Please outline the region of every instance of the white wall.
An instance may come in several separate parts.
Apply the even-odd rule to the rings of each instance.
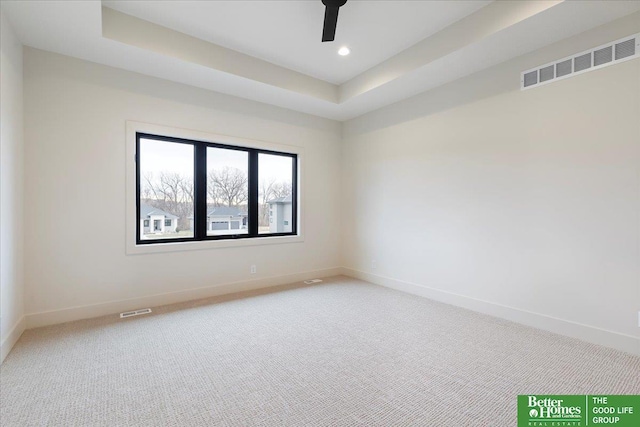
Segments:
[[[0,130],[0,317],[0,362],[4,359],[13,345],[24,329],[23,280],[23,83],[22,45],[16,37],[10,24],[0,9]]]
[[[340,235],[324,230],[339,230],[340,123],[257,103],[25,47],[25,184],[26,222],[29,226],[25,237],[26,309],[29,327],[82,317],[90,314],[105,314],[141,304],[152,305],[264,285],[321,274],[335,274],[340,264],[339,253]],[[297,243],[126,256],[125,248],[125,124],[127,120],[149,123],[304,147],[305,201],[304,243]],[[200,292],[191,289],[233,284]],[[258,273],[250,276],[250,264],[256,264]],[[176,293],[153,299],[148,296]],[[95,224],[105,225],[103,230],[96,229]]]
[[[639,219],[640,205],[640,60],[634,60],[526,91],[519,91],[519,72],[640,31],[640,14],[634,15],[421,95],[345,123],[343,152],[344,260],[350,274],[397,288],[639,353],[638,311],[640,307]]]
[[[29,326],[34,326],[151,305],[277,283],[332,271],[343,263],[347,272],[376,282],[635,352],[638,347],[637,311],[640,307],[639,227],[640,191],[640,60],[636,60],[524,92],[519,91],[520,71],[640,31],[639,13],[616,22],[346,123],[342,131],[338,123],[29,48],[25,48],[25,221],[29,226],[25,235],[26,310]],[[305,147],[306,203],[305,242],[299,243],[127,256],[125,252],[125,123],[127,119]],[[20,228],[19,191],[11,205],[5,205],[5,123],[20,123],[20,118],[5,120],[5,27],[3,20],[2,198],[3,246],[5,241],[5,206],[9,206],[16,229]],[[250,264],[258,264],[258,275],[249,275]],[[105,224],[104,232],[95,229],[94,224]],[[19,232],[11,243],[20,246]],[[17,136],[10,147],[21,147]]]

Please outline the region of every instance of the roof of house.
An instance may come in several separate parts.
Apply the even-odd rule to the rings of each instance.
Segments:
[[[289,196],[272,199],[266,202],[269,204],[284,203],[292,203],[292,197],[290,194]]]
[[[148,219],[152,215],[157,215],[164,216],[171,219],[178,219],[178,216],[169,213],[144,203],[140,203],[140,219]]]
[[[212,216],[245,216],[248,214],[242,208],[238,207],[218,206],[220,207],[214,207],[209,210],[207,214],[209,217]]]

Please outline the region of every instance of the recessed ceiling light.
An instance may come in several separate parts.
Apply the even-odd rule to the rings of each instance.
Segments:
[[[350,54],[350,49],[348,47],[344,46],[345,47],[341,47],[338,51],[338,54],[342,56],[345,56]]]

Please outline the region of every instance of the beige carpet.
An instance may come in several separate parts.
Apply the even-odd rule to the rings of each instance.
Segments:
[[[362,282],[339,277],[316,286],[279,288],[277,292],[256,292],[158,308],[153,315],[122,320],[112,316],[26,331],[0,369],[1,426],[458,426],[516,426],[516,395],[529,393],[586,394],[640,394],[640,358]]]

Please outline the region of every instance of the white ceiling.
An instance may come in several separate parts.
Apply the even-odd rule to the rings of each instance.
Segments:
[[[640,1],[572,1],[552,0],[530,1],[349,1],[340,12],[336,43],[320,43],[323,7],[320,1],[142,1],[106,2],[107,8],[98,0],[68,1],[1,1],[1,7],[25,45],[152,76],[337,120],[346,120],[412,96],[640,10]],[[342,45],[348,45],[354,51],[348,58],[339,57],[335,51]]]
[[[372,1],[350,0],[340,9],[335,43],[322,43],[321,38],[324,15],[324,6],[320,0],[306,1],[297,0],[281,1],[141,1],[117,0],[102,2],[105,6],[221,46],[247,54],[334,84],[341,84],[381,62],[488,4],[491,0],[451,1]],[[348,57],[341,57],[335,53],[342,46],[348,46],[352,52]]]

